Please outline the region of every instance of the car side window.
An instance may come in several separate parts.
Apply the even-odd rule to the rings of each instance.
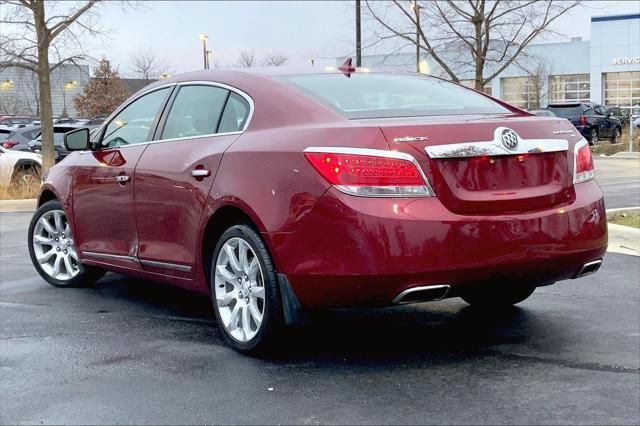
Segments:
[[[214,86],[194,85],[181,87],[172,104],[160,139],[173,139],[215,134],[220,120],[223,109],[229,95],[229,90]]]
[[[598,115],[606,115],[607,112],[605,108],[599,105],[594,107],[595,110]]]
[[[249,104],[242,96],[232,92],[229,97],[222,116],[218,130],[218,133],[236,132],[242,130],[244,127],[248,118],[250,109]]]
[[[171,88],[164,88],[152,92],[136,100],[130,104],[117,115],[113,119],[107,126],[101,141],[101,146],[110,148],[137,144],[149,141],[151,137],[153,123],[164,105],[166,96],[167,96]]]

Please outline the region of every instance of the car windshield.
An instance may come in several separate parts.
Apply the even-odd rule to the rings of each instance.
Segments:
[[[280,79],[293,85],[306,93],[337,110],[346,117],[352,119],[415,116],[475,114],[503,114],[511,112],[504,107],[488,98],[464,87],[448,82],[425,76],[412,74],[390,74],[354,73],[348,78],[341,74],[297,75],[280,77]]]
[[[551,111],[556,115],[560,117],[566,118],[580,116],[582,115],[582,108],[578,105],[563,106],[561,105],[550,105],[547,109]]]

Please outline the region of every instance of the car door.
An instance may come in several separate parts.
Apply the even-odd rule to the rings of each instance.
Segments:
[[[171,87],[163,87],[145,94],[135,99],[117,113],[103,128],[97,139],[97,146],[95,150],[82,153],[78,158],[74,173],[73,207],[75,222],[75,233],[81,256],[132,269],[141,269],[137,260],[137,233],[135,220],[133,179],[136,165],[153,136],[158,120],[172,89]]]
[[[135,204],[139,243],[138,255],[143,268],[149,271],[188,278],[192,276],[197,257],[196,250],[200,220],[207,197],[223,154],[245,128],[250,111],[250,98],[227,87],[210,84],[182,84],[175,92],[159,126],[156,139],[143,154],[136,168],[135,179],[136,200]]]
[[[600,105],[595,105],[594,109],[598,117],[598,121],[597,122],[599,130],[599,136],[608,138],[612,136],[613,129],[612,120],[608,116],[608,112],[606,108]]]

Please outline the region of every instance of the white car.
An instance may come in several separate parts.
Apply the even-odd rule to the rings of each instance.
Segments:
[[[8,150],[0,146],[0,188],[4,189],[13,186],[27,185],[32,186],[39,184],[40,180],[42,161],[41,156],[37,154],[27,152]]]

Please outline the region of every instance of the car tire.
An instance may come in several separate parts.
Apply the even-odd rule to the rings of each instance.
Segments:
[[[616,128],[614,131],[611,141],[612,144],[616,144],[621,142],[621,130],[620,128]]]
[[[28,245],[30,258],[37,272],[49,284],[56,287],[84,287],[92,284],[104,275],[105,271],[100,268],[82,264],[78,261],[75,241],[61,204],[55,199],[42,204],[33,215],[28,232]]]
[[[590,134],[589,145],[593,146],[597,146],[599,142],[598,135],[598,130],[596,129],[592,129]]]
[[[502,285],[496,286],[492,285],[488,286],[477,285],[465,291],[461,294],[461,298],[473,307],[486,308],[505,308],[519,303],[525,300],[532,295],[536,288],[535,286],[515,284],[513,285]]]
[[[276,342],[281,335],[284,328],[284,321],[281,298],[275,268],[266,246],[257,232],[249,226],[242,224],[231,226],[222,234],[217,243],[211,261],[211,296],[217,321],[226,341],[236,350],[242,353],[260,354],[270,352],[276,348]]]

